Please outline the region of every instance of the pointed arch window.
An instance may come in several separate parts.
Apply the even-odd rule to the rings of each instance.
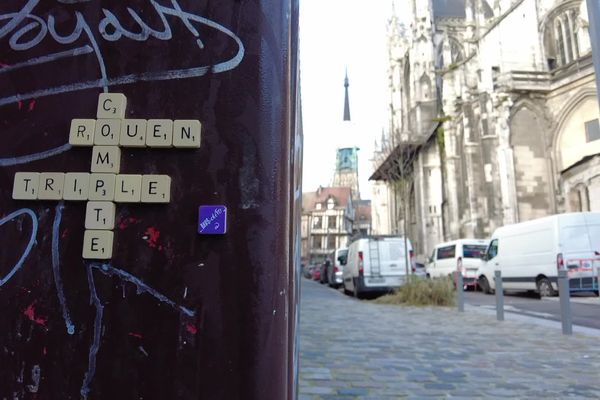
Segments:
[[[544,47],[549,69],[553,70],[579,59],[578,28],[579,10],[574,8],[563,10],[549,19],[544,29]]]

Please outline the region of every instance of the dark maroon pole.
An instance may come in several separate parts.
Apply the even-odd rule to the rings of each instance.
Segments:
[[[0,399],[246,399],[275,400],[296,398],[299,240],[302,141],[298,81],[298,1],[180,0],[135,1],[111,0],[6,0],[0,3]],[[122,148],[120,174],[158,174],[171,176],[171,201],[167,204],[117,203],[114,251],[111,260],[83,260],[82,253],[86,201],[13,200],[13,180],[16,172],[90,172],[91,147],[71,147],[68,143],[72,118],[96,119],[98,96],[102,92],[123,93],[127,98],[127,119],[199,120],[203,126],[200,149]],[[199,235],[199,206],[224,206],[227,210],[227,226],[225,234]]]

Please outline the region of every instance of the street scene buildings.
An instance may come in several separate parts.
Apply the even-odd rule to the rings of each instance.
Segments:
[[[600,210],[600,133],[594,69],[592,61],[586,3],[582,0],[412,0],[410,20],[406,25],[394,12],[389,21],[388,32],[390,113],[388,130],[377,142],[371,179],[375,181],[373,196],[373,232],[401,234],[405,226],[418,255],[423,258],[438,242],[465,237],[489,237],[496,227],[563,212]]]

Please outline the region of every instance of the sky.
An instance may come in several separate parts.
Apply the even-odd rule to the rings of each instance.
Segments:
[[[332,183],[335,167],[336,148],[359,146],[359,184],[362,199],[371,199],[371,187],[367,180],[373,171],[372,160],[375,139],[379,140],[383,130],[388,127],[387,54],[386,33],[388,20],[392,11],[391,0],[376,0],[369,2],[354,0],[302,0],[300,8],[300,52],[301,86],[304,138],[303,191],[314,191],[320,186],[328,186]],[[350,111],[352,123],[350,128],[343,122],[344,78],[347,68],[349,80]]]

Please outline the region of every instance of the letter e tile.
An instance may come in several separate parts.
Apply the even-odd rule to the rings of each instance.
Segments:
[[[173,120],[149,119],[147,125],[146,142],[147,146],[152,147],[172,147],[173,139]]]
[[[171,178],[166,175],[143,175],[142,180],[142,188],[141,201],[144,203],[169,203],[170,201]]]
[[[111,230],[86,230],[84,233],[84,239],[82,255],[84,259],[93,259],[106,260],[112,258],[114,234]]]

